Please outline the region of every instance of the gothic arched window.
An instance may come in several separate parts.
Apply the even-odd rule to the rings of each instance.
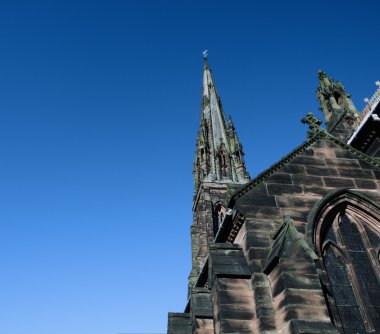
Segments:
[[[201,148],[201,152],[200,157],[201,155],[201,160],[202,162],[205,161],[205,152],[204,148]]]
[[[207,124],[205,122],[204,126],[204,130],[203,134],[204,138],[204,140],[207,144],[208,140],[209,132]]]
[[[230,157],[225,148],[224,144],[223,143],[217,155],[217,161],[219,177],[221,179],[228,177],[231,177],[231,164]]]
[[[379,258],[380,236],[380,208],[363,197],[351,192],[340,191],[324,201],[315,215],[312,237],[319,257],[319,266],[321,274],[321,280],[326,300],[332,320],[341,333],[369,333],[380,332],[380,273]]]

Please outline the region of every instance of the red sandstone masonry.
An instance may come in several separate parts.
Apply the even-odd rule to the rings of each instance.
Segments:
[[[353,156],[338,145],[328,142],[320,141],[305,154],[300,155],[269,177],[261,184],[237,200],[236,207],[246,218],[245,228],[241,229],[237,238],[242,246],[253,277],[262,272],[262,264],[270,252],[270,238],[281,223],[281,216],[290,215],[294,220],[294,224],[300,233],[305,234],[308,216],[315,204],[331,191],[340,187],[344,187],[364,193],[375,200],[379,197],[378,193],[380,173],[371,166]],[[273,295],[273,307],[271,316],[279,333],[292,333],[296,326],[302,326],[311,321],[332,333],[331,324],[319,279],[313,261],[301,257],[300,259],[281,260],[281,264],[277,265],[269,276],[270,289],[265,296]],[[260,299],[259,295],[264,289],[253,289],[254,297]],[[255,299],[255,311],[259,319],[260,308]]]

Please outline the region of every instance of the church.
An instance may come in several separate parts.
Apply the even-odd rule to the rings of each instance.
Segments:
[[[184,302],[184,310],[168,314],[168,334],[258,333],[277,334],[300,333],[329,333],[333,334],[380,333],[380,91],[379,87],[363,110],[359,112],[342,84],[321,71],[318,72],[319,85],[316,92],[325,125],[311,112],[302,119],[308,139],[252,180],[245,166],[243,148],[231,119],[226,119],[206,55],[204,61],[201,120],[197,137],[193,173],[194,178],[193,221],[190,229],[192,265],[188,283],[188,300]]]

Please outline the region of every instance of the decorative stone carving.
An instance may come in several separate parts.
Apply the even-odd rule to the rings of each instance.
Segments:
[[[315,133],[321,130],[320,126],[322,123],[322,121],[321,120],[316,118],[313,113],[308,113],[306,117],[301,120],[302,123],[304,124],[308,124],[309,126],[310,131],[308,131],[308,137],[312,137]]]

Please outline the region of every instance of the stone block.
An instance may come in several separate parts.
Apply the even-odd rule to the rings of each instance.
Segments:
[[[305,320],[314,320],[314,321],[318,320],[326,322],[330,320],[326,306],[311,306],[305,307],[298,305],[288,305],[284,310],[283,317],[283,321],[300,320],[300,319]]]
[[[325,183],[326,187],[333,187],[337,188],[339,187],[354,188],[355,186],[353,179],[348,178],[330,177],[324,177],[323,179]]]
[[[339,166],[338,170],[340,175],[344,177],[355,178],[369,179],[373,179],[374,177],[374,175],[371,170],[367,169],[359,169],[341,168]]]
[[[274,297],[281,293],[286,289],[314,289],[316,290],[321,289],[319,278],[315,275],[299,275],[291,273],[282,273],[274,283],[273,281],[272,289],[272,293],[273,297]]]
[[[247,320],[251,320],[255,318],[255,315],[252,308],[250,304],[246,305],[235,305],[230,304],[226,305],[221,305],[220,308],[220,318],[223,319],[230,319]]]
[[[211,291],[205,288],[200,289],[194,288],[196,289],[192,289],[190,303],[191,301],[191,312],[194,317],[211,318],[212,318],[213,314],[212,303],[212,298]]]
[[[251,259],[248,261],[248,265],[250,269],[250,270],[252,273],[257,272],[262,272],[263,268],[262,267],[262,260],[260,259]],[[269,251],[268,249],[268,253],[269,255]]]
[[[270,238],[269,233],[261,232],[257,232],[256,234],[253,230],[252,232],[248,232],[246,236],[246,240],[247,244],[251,247],[267,248],[271,247],[271,242]]]
[[[301,261],[290,258],[281,258],[279,262],[281,267],[278,273],[285,272],[293,273],[295,274],[302,275],[306,274],[311,275],[317,275],[316,265],[315,265],[314,261],[310,260],[306,261],[301,260]]]
[[[326,163],[324,159],[320,158],[307,156],[303,155],[300,155],[296,157],[290,162],[293,164],[303,165],[308,166],[326,166]]]
[[[380,183],[374,180],[359,179],[355,179],[354,181],[357,188],[362,189],[376,189],[380,188]]]
[[[373,173],[376,179],[380,180],[380,169],[373,169]]]
[[[220,320],[221,331],[219,332],[224,333],[239,333],[243,334],[250,333],[250,334],[256,332],[255,329],[254,322],[252,321],[240,320],[230,319]]]
[[[376,167],[369,163],[363,160],[358,160],[358,164],[359,163],[361,169],[376,169]]]
[[[248,233],[270,233],[273,229],[278,227],[278,223],[269,217],[270,218],[260,219],[247,219],[245,224],[247,228]]]
[[[303,185],[303,190],[305,195],[323,196],[327,195],[330,190],[325,188],[326,187],[313,186]]]
[[[272,301],[264,301],[266,302],[262,302],[256,303],[256,314],[257,318],[266,317],[274,317],[275,313],[273,309],[273,306]]]
[[[295,221],[299,221],[306,222],[310,211],[308,208],[304,210],[298,210],[292,207],[291,208],[287,207],[281,209],[281,217],[288,216],[292,217]],[[317,197],[316,202],[318,199]]]
[[[360,164],[359,164],[358,160],[354,159],[346,159],[343,158],[339,159],[325,159],[327,165],[330,166],[336,166],[346,168],[360,168]]]
[[[269,317],[263,316],[259,318],[259,324],[260,332],[265,333],[277,333],[276,330],[276,323],[274,318],[273,317]]]
[[[213,319],[200,318],[196,318],[194,321],[194,326],[193,331],[194,329],[194,334],[214,334],[214,330]]]
[[[239,204],[244,205],[252,206],[265,207],[276,207],[276,202],[274,196],[270,196],[266,194],[261,193],[257,193],[252,190],[239,199]]]
[[[168,316],[168,334],[191,334],[192,332],[192,326],[191,317],[189,313],[169,313]]]
[[[253,300],[252,291],[250,294],[246,291],[239,291],[237,292],[233,290],[229,291],[222,291],[218,292],[218,296],[220,305],[223,306],[228,304],[232,305],[245,304],[249,305]]]
[[[290,174],[286,173],[282,173],[278,172],[279,173],[275,173],[265,180],[266,183],[270,183],[285,184],[292,184],[292,180]]]
[[[316,196],[304,195],[297,195],[293,196],[278,196],[276,197],[278,204],[281,208],[297,208],[297,211],[301,212],[310,210],[318,199]]]
[[[350,153],[346,150],[340,149],[335,149],[335,156],[338,158],[344,158],[351,159],[355,159],[355,157]]]
[[[296,175],[306,174],[305,167],[302,165],[295,164],[291,163],[287,164],[282,168],[282,171],[291,174],[298,174]]]
[[[228,265],[216,264],[218,265],[213,265],[212,268],[213,272],[218,276],[229,276],[246,277],[250,278],[251,275],[249,270],[247,266],[232,265]]]
[[[254,289],[258,287],[268,287],[270,286],[269,281],[267,275],[266,275],[262,273],[254,273],[252,276],[252,286]]]
[[[292,175],[292,179],[294,184],[297,185],[301,185],[306,186],[304,185],[321,187],[324,185],[322,179],[323,178],[319,176],[303,175]]]
[[[256,287],[254,290],[254,297],[255,303],[266,302],[272,302],[272,298],[270,288],[268,287]]]
[[[255,248],[250,248],[248,252],[248,259],[251,260],[265,260],[268,256],[270,252],[271,248],[267,247],[268,248],[263,248],[253,247]]]
[[[248,218],[255,219],[269,219],[276,220],[280,218],[281,218],[281,214],[280,210],[281,209],[276,206],[274,207],[270,207],[266,206],[266,207],[254,205],[242,205],[239,201],[236,206],[237,209],[248,219]]]
[[[216,282],[216,286],[218,291],[230,291],[228,290],[236,291],[240,291],[245,292],[243,291],[248,291],[251,289],[250,285],[250,281],[246,279],[235,278],[219,277]]]
[[[268,184],[267,189],[268,187],[268,194],[271,195],[281,195],[288,194],[290,195],[296,193],[302,193],[303,191],[302,187],[297,185],[285,184]]]
[[[243,266],[247,264],[246,260],[242,254],[241,254],[237,256],[225,255],[212,255],[212,262],[214,266],[219,264],[226,265],[234,265]]]
[[[336,168],[332,167],[316,166],[306,166],[306,172],[308,175],[321,176],[338,176],[338,172]]]
[[[308,307],[309,305],[314,306],[325,306],[325,299],[323,294],[322,289],[314,290],[287,289],[286,289],[282,293],[276,296],[276,302],[275,300],[276,308],[279,309],[285,308],[289,305],[303,305],[303,307]]]

